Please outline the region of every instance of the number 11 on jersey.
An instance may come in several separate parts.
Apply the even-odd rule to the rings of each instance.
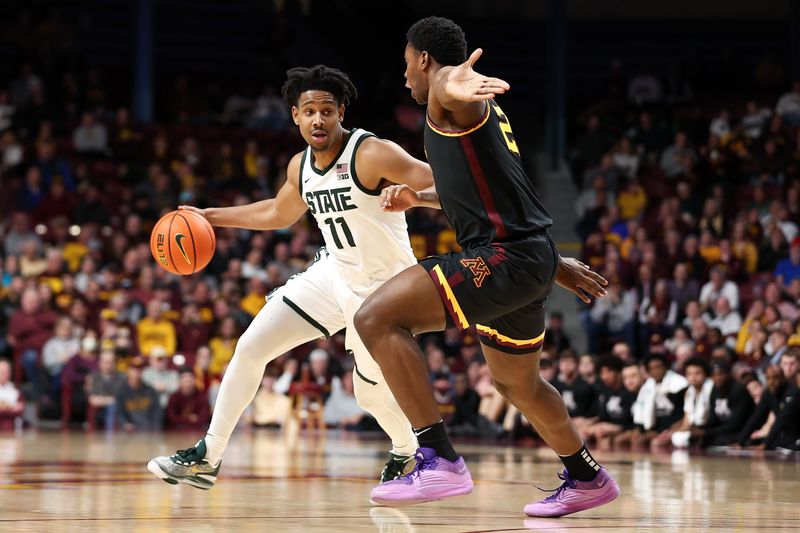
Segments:
[[[354,247],[356,246],[351,232],[344,218],[342,217],[337,217],[336,219],[330,218],[325,219],[324,223],[328,225],[330,229],[332,237],[337,248],[343,249],[344,247],[338,234],[335,224],[339,224],[349,246]]]

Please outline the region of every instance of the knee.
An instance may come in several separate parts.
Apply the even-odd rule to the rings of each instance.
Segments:
[[[266,355],[263,343],[260,347],[255,341],[249,331],[246,331],[238,340],[234,350],[234,358],[240,360],[246,360],[259,361]]]
[[[378,308],[367,299],[354,315],[353,322],[357,332],[363,343],[369,348],[376,338],[381,325],[385,322],[380,318]]]
[[[366,383],[359,384],[358,382],[361,378],[355,376],[353,377],[354,383],[354,389],[356,401],[359,407],[371,414],[375,412],[376,408],[380,404],[380,400],[378,396],[377,391],[366,388],[369,387],[375,388],[374,386]]]
[[[495,387],[502,396],[513,403],[518,403],[525,396],[533,396],[537,394],[541,384],[541,378],[538,376],[530,376],[523,372],[517,375],[504,376],[499,378],[495,375],[494,380]]]

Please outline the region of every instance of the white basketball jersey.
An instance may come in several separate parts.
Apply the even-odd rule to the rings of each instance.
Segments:
[[[354,129],[345,135],[339,154],[327,168],[320,170],[314,166],[312,148],[307,147],[302,157],[299,188],[301,196],[307,204],[323,235],[327,250],[336,261],[343,276],[349,283],[364,286],[378,280],[386,280],[416,262],[410,244],[404,213],[387,213],[381,209],[379,200],[380,192],[367,189],[358,179],[355,162],[357,149],[363,140],[374,135],[361,129]]]

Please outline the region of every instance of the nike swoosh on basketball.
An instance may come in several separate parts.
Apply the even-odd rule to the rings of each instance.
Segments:
[[[181,233],[176,233],[174,237],[177,245],[183,257],[190,266],[191,262],[187,255],[182,243],[182,239],[184,239],[185,235]]]

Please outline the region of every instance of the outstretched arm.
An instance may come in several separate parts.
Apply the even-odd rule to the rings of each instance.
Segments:
[[[296,154],[287,166],[287,180],[274,199],[268,199],[241,206],[202,209],[192,206],[180,206],[179,209],[189,210],[204,216],[213,226],[238,228],[263,231],[284,228],[291,226],[304,214],[308,207],[300,195],[299,180],[301,154]]]
[[[429,97],[429,111],[435,120],[441,111],[447,115],[458,126],[465,127],[477,122],[485,113],[485,101],[493,99],[497,94],[502,94],[510,89],[510,85],[505,81],[499,78],[489,77],[476,72],[473,67],[482,54],[482,49],[478,48],[470,56],[467,61],[457,66],[442,67],[437,74],[431,86]]]
[[[441,209],[439,198],[434,185],[424,190],[416,191],[406,185],[392,185],[381,190],[380,204],[383,210],[387,212],[402,212],[414,207],[427,207],[437,209]]]

